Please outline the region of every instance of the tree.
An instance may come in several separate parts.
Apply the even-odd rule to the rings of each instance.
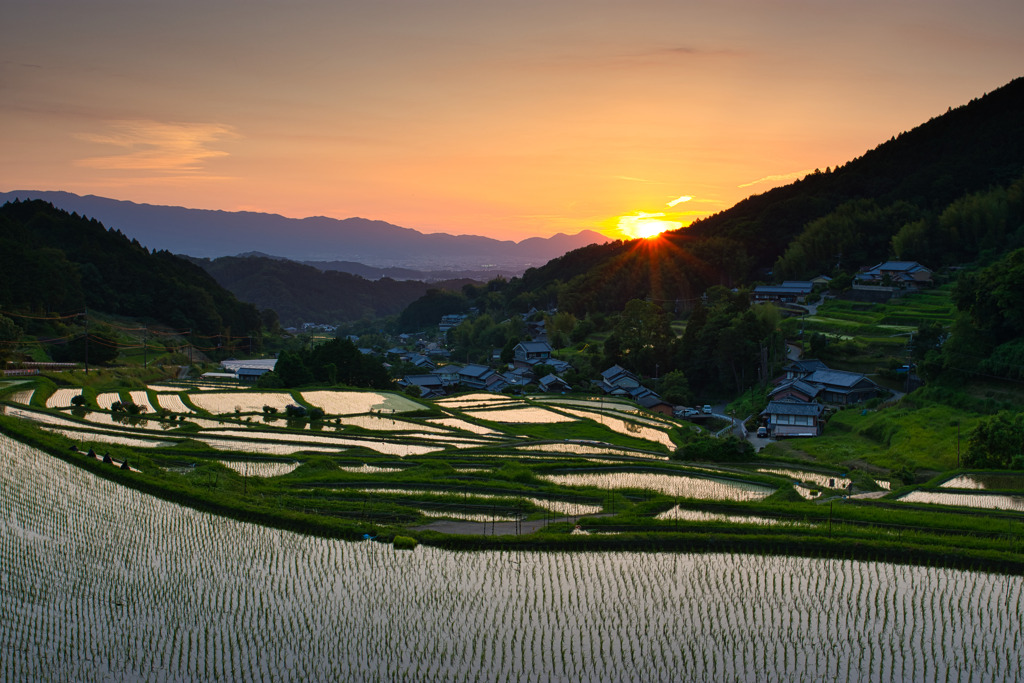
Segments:
[[[648,375],[654,374],[657,365],[668,366],[669,347],[674,338],[667,317],[661,308],[650,302],[635,299],[629,301],[615,324],[612,336],[618,339],[621,364],[628,369]]]
[[[296,387],[312,383],[314,377],[297,352],[281,351],[274,370],[284,387]]]
[[[658,393],[668,402],[675,405],[684,405],[692,402],[693,396],[690,390],[688,381],[684,373],[680,370],[676,369],[671,371],[661,378]]]
[[[1009,468],[1024,469],[1024,414],[1012,414],[1002,410],[995,415],[981,421],[969,435],[965,464],[970,467]]]
[[[11,355],[17,342],[20,338],[21,330],[19,326],[15,324],[13,320],[0,314],[0,361],[4,360]]]

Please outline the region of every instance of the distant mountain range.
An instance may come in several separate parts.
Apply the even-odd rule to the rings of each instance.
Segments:
[[[61,209],[93,218],[152,249],[198,257],[213,258],[256,251],[303,262],[340,261],[381,268],[403,268],[424,271],[480,271],[493,274],[520,273],[527,268],[541,265],[562,254],[587,245],[611,241],[602,234],[588,230],[572,235],[560,233],[548,238],[530,238],[516,242],[471,235],[427,234],[381,221],[358,218],[337,219],[325,217],[294,219],[274,214],[204,210],[143,204],[88,195],[83,196],[57,191],[16,190],[0,193],[0,204],[17,199],[42,199]]]

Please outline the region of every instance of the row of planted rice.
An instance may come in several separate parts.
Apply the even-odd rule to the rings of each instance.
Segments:
[[[720,522],[742,524],[752,524],[768,526],[779,525],[780,521],[772,518],[746,515],[735,515],[697,510],[686,509],[676,505],[670,509],[655,516],[659,520],[675,520],[693,522]]]
[[[544,499],[528,496],[521,496],[513,494],[505,495],[486,494],[469,491],[468,495],[474,499],[516,501],[523,501],[542,509],[546,509],[561,515],[581,516],[599,514],[603,508],[597,505],[552,499]],[[447,497],[453,500],[465,500],[467,492],[454,492],[443,490],[415,489],[407,488],[355,488],[347,490],[363,493],[372,493],[384,495],[418,496],[427,495],[439,497]]]
[[[846,489],[851,482],[848,478],[832,474],[825,474],[818,472],[780,468],[758,467],[756,471],[762,473],[773,474],[809,483],[823,487],[837,489],[835,488]]]
[[[294,404],[295,400],[289,392],[246,392],[234,391],[229,392],[189,393],[189,400],[197,407],[212,414],[245,413],[262,412],[264,406],[269,406],[283,412],[287,405]]]
[[[481,419],[504,424],[545,424],[577,421],[573,418],[545,408],[532,406],[497,409],[466,411],[466,415],[477,419]]]
[[[219,463],[231,469],[244,476],[267,478],[282,476],[289,474],[302,464],[298,462],[283,463],[279,462],[253,461],[220,460]]]
[[[973,473],[956,476],[941,484],[941,488],[948,488],[978,490],[1024,490],[1024,474]]]
[[[17,403],[25,405],[29,405],[35,390],[29,389],[27,390],[21,390],[14,392],[8,396],[8,400],[14,403]]]
[[[82,394],[82,388],[62,388],[57,390],[46,400],[46,408],[57,409],[72,407],[71,399]]]
[[[160,408],[169,412],[179,414],[186,414],[191,413],[194,411],[185,404],[178,393],[158,393],[156,398]]]
[[[564,408],[564,412],[577,417],[592,420],[618,433],[631,436],[661,445],[671,451],[677,447],[664,429],[655,428],[640,424],[634,421],[621,419],[601,412],[595,412]]]
[[[96,403],[99,408],[103,410],[111,410],[114,403],[122,401],[118,392],[106,392],[96,396]]]
[[[461,419],[453,417],[437,418],[427,420],[426,422],[438,425],[470,432],[481,436],[496,437],[503,437],[503,434],[490,428]]]
[[[383,392],[332,391],[325,390],[319,391],[306,391],[301,394],[303,400],[313,406],[320,407],[327,415],[352,415],[375,412],[380,413],[398,413],[422,410],[424,406],[416,402],[396,394]]]
[[[576,487],[593,487],[605,489],[643,489],[661,492],[669,496],[711,500],[752,501],[760,500],[775,492],[773,488],[763,485],[746,482],[663,474],[631,472],[610,472],[606,473],[575,473],[540,475],[539,478],[558,485]]]
[[[988,509],[994,509],[1024,512],[1024,496],[981,493],[963,493],[916,490],[902,496],[898,500],[903,502],[937,504],[942,505]]]
[[[129,392],[130,400],[135,405],[140,407],[149,412],[153,412],[153,407],[150,402],[148,394],[145,390],[135,390]]]

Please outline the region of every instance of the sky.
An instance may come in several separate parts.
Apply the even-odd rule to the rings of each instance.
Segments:
[[[603,0],[122,0],[4,0],[0,64],[0,190],[62,190],[145,203],[286,215],[376,218],[417,230],[519,239],[593,229],[615,238],[684,225],[817,169],[840,165],[900,133],[1024,75],[1024,3],[1019,0],[723,0],[719,1]]]

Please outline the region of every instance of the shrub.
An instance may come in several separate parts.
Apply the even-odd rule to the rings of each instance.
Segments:
[[[397,550],[412,550],[416,548],[418,544],[418,540],[412,537],[399,535],[396,535],[393,540],[393,547]]]

